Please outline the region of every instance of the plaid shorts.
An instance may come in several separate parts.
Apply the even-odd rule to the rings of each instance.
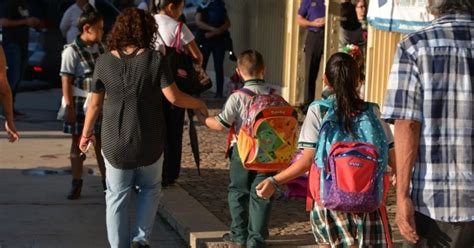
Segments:
[[[315,238],[317,243],[323,245],[331,245],[331,247],[347,247],[355,245],[359,247],[388,247],[386,235],[391,235],[391,230],[389,225],[389,233],[385,232],[380,212],[382,210],[378,210],[371,213],[349,213],[330,210],[326,209],[315,204],[310,214],[310,220]]]
[[[76,114],[76,122],[72,124],[67,123],[63,121],[63,132],[66,133],[76,135],[81,135],[82,133],[83,128],[85,119],[85,114],[83,110],[83,106],[86,99],[86,98],[74,96],[73,99],[75,112]],[[94,134],[96,134],[100,133],[101,123],[101,116],[99,116],[94,127]]]

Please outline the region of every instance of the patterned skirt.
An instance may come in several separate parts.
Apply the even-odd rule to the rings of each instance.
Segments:
[[[387,234],[385,230],[380,213],[381,209],[378,210],[371,213],[349,213],[330,210],[326,209],[315,204],[310,214],[310,220],[315,238],[317,243],[321,245],[331,245],[331,247],[347,247],[355,245],[359,247],[371,247],[375,248],[382,247],[388,247],[386,236],[389,235],[391,241],[391,232],[390,225],[388,225],[389,230]]]
[[[86,98],[74,96],[73,99],[75,112],[76,114],[76,122],[72,124],[64,122],[63,123],[63,132],[66,133],[76,135],[81,135],[82,133],[83,128],[85,119],[85,114],[83,108]],[[94,126],[93,134],[99,134],[101,129],[101,117],[100,115]]]

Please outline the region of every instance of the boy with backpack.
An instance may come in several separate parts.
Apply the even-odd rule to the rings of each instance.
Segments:
[[[387,165],[394,166],[393,137],[389,128],[379,117],[380,113],[376,104],[363,101],[357,92],[361,84],[357,62],[349,55],[344,53],[336,53],[328,60],[323,80],[333,93],[326,99],[313,102],[310,106],[300,134],[298,146],[304,149],[301,157],[294,165],[259,184],[256,189],[258,197],[269,198],[277,187],[309,171],[307,206],[310,211],[310,219],[314,236],[320,247],[392,247],[391,232],[384,203],[389,184]]]
[[[297,125],[296,112],[282,97],[274,94],[274,90],[264,83],[265,68],[262,55],[254,50],[246,50],[238,57],[236,73],[244,80],[244,87],[230,95],[221,113],[215,117],[205,117],[198,114],[199,120],[211,129],[222,131],[226,129],[230,129],[228,144],[229,149],[227,154],[230,158],[230,180],[228,196],[228,202],[232,221],[229,233],[222,237],[230,247],[266,247],[265,240],[268,236],[268,225],[272,202],[271,197],[265,198],[257,197],[255,189],[256,185],[274,174],[274,171],[287,167],[296,146],[296,129]]]

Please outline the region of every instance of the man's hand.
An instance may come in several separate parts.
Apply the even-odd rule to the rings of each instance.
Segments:
[[[312,26],[317,27],[324,27],[325,25],[325,18],[318,18],[314,20],[311,23]]]
[[[400,232],[404,238],[408,241],[414,243],[418,243],[419,237],[416,231],[415,219],[414,215],[415,213],[412,200],[408,197],[399,196],[401,197],[397,197],[396,214],[395,221],[399,228]]]
[[[218,31],[214,31],[210,32],[206,32],[204,35],[206,39],[209,39],[218,35],[219,34]]]
[[[13,143],[19,139],[19,135],[14,124],[12,123],[8,123],[8,121],[5,121],[5,129],[9,137],[9,142]]]
[[[30,27],[35,27],[39,25],[40,21],[38,18],[34,17],[30,17],[26,19],[25,20],[25,24]]]

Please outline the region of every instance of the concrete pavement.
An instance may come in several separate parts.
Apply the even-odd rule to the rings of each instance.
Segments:
[[[96,171],[94,159],[90,157],[85,163],[83,195],[79,200],[71,201],[67,200],[66,196],[70,186],[71,176],[66,174],[34,175],[26,175],[25,171],[29,169],[47,169],[51,172],[66,172],[69,167],[68,154],[70,143],[70,136],[62,134],[62,123],[55,120],[61,94],[59,89],[52,90],[20,93],[17,97],[17,108],[21,111],[27,113],[26,117],[16,122],[17,127],[20,131],[21,138],[17,143],[11,144],[7,142],[4,132],[0,132],[0,248],[35,247],[108,247],[105,224],[105,210],[104,195],[101,189],[100,177],[89,173]],[[158,217],[155,223],[151,242],[157,247],[186,247],[185,243],[170,226],[162,218]]]

